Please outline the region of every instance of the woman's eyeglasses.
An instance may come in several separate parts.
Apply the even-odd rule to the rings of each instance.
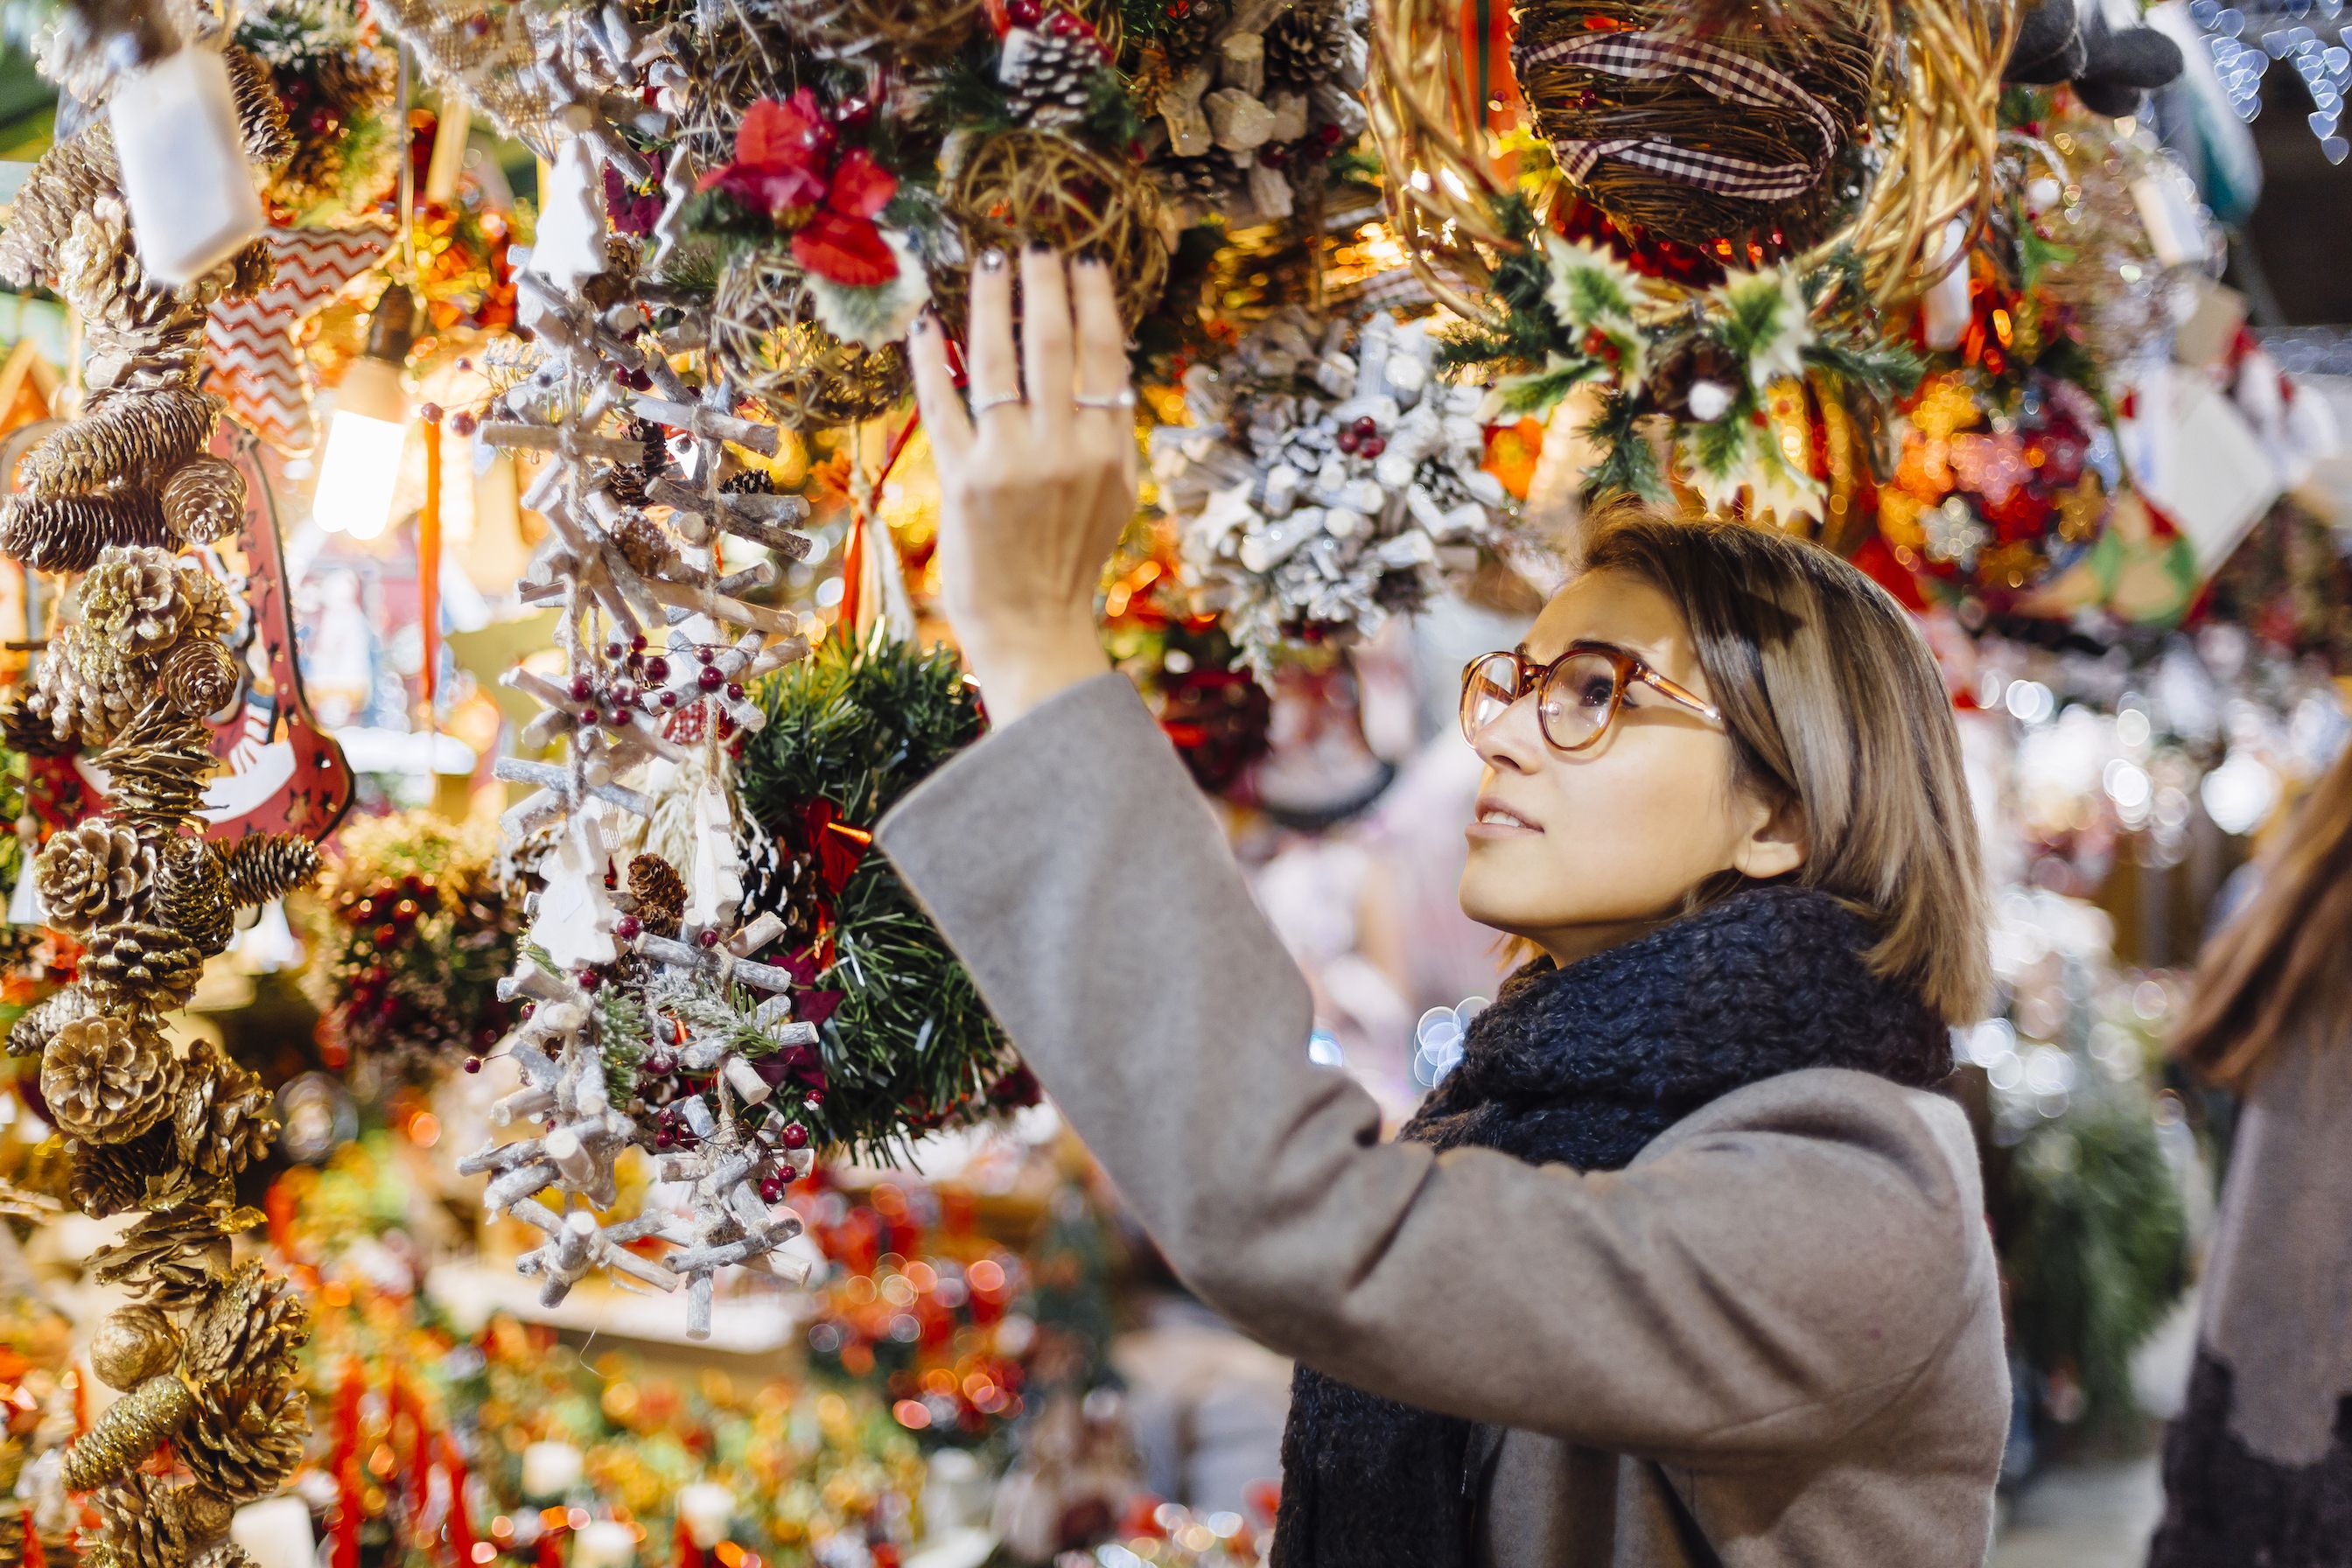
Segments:
[[[1680,685],[1662,676],[1639,657],[1613,645],[1580,641],[1549,664],[1538,663],[1517,649],[1487,654],[1471,661],[1465,668],[1459,716],[1465,735],[1474,745],[1480,732],[1531,690],[1537,693],[1539,723],[1546,741],[1559,751],[1574,752],[1591,747],[1604,734],[1622,709],[1629,684],[1637,680],[1711,722],[1721,722],[1720,711]]]

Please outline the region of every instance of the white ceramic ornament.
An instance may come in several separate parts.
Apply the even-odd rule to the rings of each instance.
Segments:
[[[604,270],[605,215],[602,173],[586,137],[575,135],[566,139],[559,148],[540,215],[528,270],[564,291],[576,288],[582,279]]]
[[[612,932],[614,912],[604,881],[607,856],[601,828],[601,803],[591,800],[571,817],[548,867],[529,936],[560,970],[571,971],[612,962],[619,953]]]
[[[184,286],[226,260],[267,226],[251,166],[247,161],[226,65],[218,52],[189,45],[122,80],[111,96],[108,110],[139,260],[151,278],[171,287]]]

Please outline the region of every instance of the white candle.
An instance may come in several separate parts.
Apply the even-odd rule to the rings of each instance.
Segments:
[[[709,1552],[725,1538],[732,1520],[736,1500],[730,1489],[708,1481],[693,1483],[680,1489],[677,1499],[677,1513],[698,1549]]]
[[[571,1568],[629,1568],[635,1558],[635,1538],[630,1527],[610,1521],[600,1521],[590,1523],[575,1532],[571,1556]]]
[[[231,1522],[231,1539],[261,1568],[315,1568],[317,1553],[310,1510],[300,1497],[288,1494],[248,1504],[236,1510]]]
[[[584,1468],[582,1452],[571,1444],[556,1441],[544,1441],[530,1444],[523,1452],[522,1489],[526,1497],[535,1500],[551,1500],[567,1495],[579,1484]]]

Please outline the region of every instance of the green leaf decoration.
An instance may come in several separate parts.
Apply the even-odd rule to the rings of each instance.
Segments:
[[[1759,390],[1780,377],[1801,374],[1803,351],[1812,336],[1807,292],[1794,269],[1781,268],[1762,273],[1734,273],[1706,296],[1717,340],[1745,366],[1749,386]]]
[[[1492,423],[1492,416],[1520,417],[1539,415],[1554,407],[1580,385],[1603,375],[1602,363],[1588,358],[1565,356],[1556,353],[1550,355],[1544,368],[1537,373],[1507,378],[1496,386],[1483,415]]]
[[[1615,494],[1633,495],[1654,504],[1667,504],[1672,499],[1651,445],[1640,427],[1642,414],[1637,399],[1626,390],[1615,389],[1603,395],[1596,416],[1579,432],[1601,448],[1603,458],[1588,475],[1585,489],[1589,495],[1599,497]]]

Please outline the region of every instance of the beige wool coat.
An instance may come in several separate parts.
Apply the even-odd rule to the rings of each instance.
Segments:
[[[877,839],[961,954],[1026,1059],[1185,1281],[1243,1331],[1281,1352],[1378,1394],[1492,1426],[1498,1445],[1478,1526],[1484,1557],[1505,1568],[1978,1568],[1987,1553],[2009,1401],[1996,1280],[1969,1130],[1952,1103],[1860,1073],[1809,1068],[1735,1090],[1670,1128],[1622,1172],[1586,1174],[1487,1151],[1381,1142],[1375,1102],[1344,1075],[1308,1061],[1309,991],[1249,895],[1214,817],[1125,679],[1110,674],[1070,689],[957,759],[885,817]]]

